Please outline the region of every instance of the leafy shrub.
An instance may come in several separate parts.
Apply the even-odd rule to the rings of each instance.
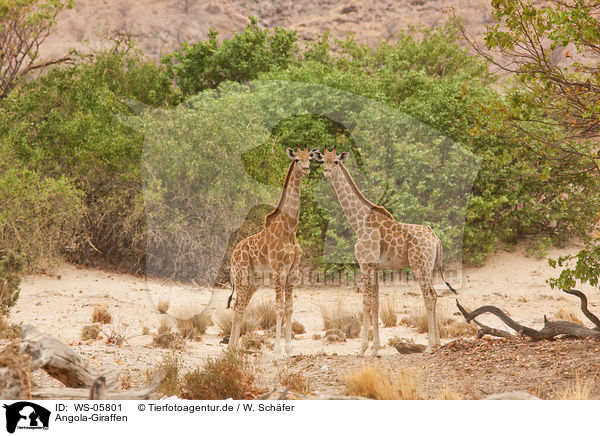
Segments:
[[[19,286],[21,280],[19,274],[23,269],[23,262],[22,258],[11,251],[6,251],[0,258],[0,318],[7,315],[11,307],[15,305],[19,295]]]
[[[548,279],[547,281],[552,288],[557,288],[561,290],[569,290],[574,288],[579,280],[580,283],[588,283],[592,286],[598,286],[600,275],[600,244],[597,239],[586,242],[584,249],[573,255],[562,256],[557,259],[548,259],[549,265],[554,268],[563,267],[562,271],[558,277]],[[577,260],[573,267],[567,265],[571,260]]]
[[[11,219],[21,226],[28,220],[28,228],[33,231],[23,249],[26,258],[35,265],[39,256],[56,257],[68,254],[69,259],[87,263],[100,260],[127,267],[131,271],[142,271],[145,258],[145,230],[139,166],[143,137],[123,124],[116,116],[134,113],[124,99],[132,99],[148,105],[165,105],[170,103],[171,86],[162,69],[144,58],[124,41],[117,41],[111,49],[94,53],[72,65],[55,68],[38,78],[21,84],[10,92],[0,103],[0,166],[14,168],[13,172],[2,174],[0,185],[7,189],[20,177],[25,178],[24,189],[31,188],[19,197],[1,191],[0,203],[12,201],[16,207],[5,210],[24,215],[2,219],[0,225],[10,226]],[[13,247],[17,244],[15,233],[24,234],[18,226],[7,237],[8,246]],[[42,207],[37,219],[25,214],[36,209],[27,205],[34,202]],[[56,243],[59,234],[63,237],[63,243]],[[38,247],[48,247],[39,255]],[[77,236],[77,243],[73,243],[73,235]]]
[[[206,40],[198,42],[192,45],[184,43],[180,49],[162,58],[162,62],[167,66],[169,77],[175,80],[180,90],[186,95],[193,95],[206,89],[215,88],[224,81],[246,82],[256,78],[260,72],[285,67],[294,61],[299,48],[295,32],[275,27],[272,33],[265,29],[259,28],[257,18],[250,17],[250,22],[243,32],[225,40],[220,44],[217,38],[217,32],[211,29]]]
[[[16,167],[3,169],[3,157],[0,156],[0,245],[22,252],[28,270],[49,266],[61,261],[63,255],[74,248],[81,225],[81,216],[84,210],[83,194],[68,178],[61,176],[55,178],[45,177],[37,171]]]

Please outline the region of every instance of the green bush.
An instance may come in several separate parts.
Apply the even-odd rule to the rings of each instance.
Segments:
[[[44,195],[54,202],[47,206],[47,218],[42,215],[33,216],[36,208],[20,207],[20,225],[33,230],[28,236],[29,244],[21,247],[16,230],[11,234],[4,233],[2,242],[24,253],[29,262],[39,257],[42,246],[46,257],[58,257],[67,253],[69,259],[89,264],[99,260],[123,266],[134,272],[143,270],[145,259],[145,230],[139,165],[144,137],[123,124],[116,116],[134,114],[127,101],[132,100],[148,105],[161,106],[171,104],[173,96],[171,86],[162,68],[145,59],[125,41],[117,41],[112,48],[83,58],[77,64],[53,69],[39,78],[19,85],[0,104],[0,151],[4,165],[19,168],[35,188],[22,201],[35,204],[37,194],[41,201],[37,208],[45,208]],[[8,173],[2,177],[6,185],[20,175]],[[0,203],[16,200],[5,190]],[[3,220],[4,226],[10,226],[9,221]],[[46,222],[46,227],[33,225]],[[51,237],[53,244],[45,244]],[[66,231],[68,227],[79,232]]]
[[[227,81],[246,82],[256,78],[259,73],[278,68],[284,68],[295,60],[298,49],[298,45],[295,32],[282,29],[277,27],[271,32],[258,26],[256,18],[250,16],[250,22],[243,32],[234,36],[220,44],[217,38],[217,32],[211,29],[208,35],[208,39],[191,45],[184,43],[180,49],[162,58],[163,64],[167,66],[169,76],[174,79],[182,93],[187,96],[196,94],[201,91],[218,87],[220,83]]]
[[[83,203],[83,192],[76,188],[72,182],[64,176],[55,178],[43,177],[38,171],[21,168],[8,168],[0,173],[0,247],[17,250],[23,254],[29,270],[54,265],[62,260],[62,255],[73,250],[81,229],[81,217],[85,209]]]
[[[9,310],[16,302],[19,296],[19,291],[20,279],[19,274],[23,269],[23,259],[10,250],[0,256],[0,319],[8,314]]]

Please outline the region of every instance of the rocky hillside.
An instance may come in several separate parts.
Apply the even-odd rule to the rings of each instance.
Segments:
[[[63,54],[71,47],[82,49],[86,46],[96,46],[101,43],[105,35],[119,29],[134,33],[140,48],[153,57],[158,58],[162,52],[170,51],[184,41],[193,42],[205,37],[210,27],[220,32],[221,36],[226,37],[246,26],[249,15],[255,15],[263,26],[282,26],[296,30],[302,40],[313,40],[317,35],[330,30],[333,36],[342,37],[351,32],[360,40],[373,45],[379,40],[392,37],[412,26],[432,26],[443,23],[449,18],[451,8],[464,20],[470,32],[475,35],[480,34],[492,20],[489,0],[353,0],[346,2],[330,0],[211,0],[146,0],[142,2],[131,0],[76,0],[76,7],[59,15],[57,28],[45,43],[42,52],[43,57],[50,58]]]

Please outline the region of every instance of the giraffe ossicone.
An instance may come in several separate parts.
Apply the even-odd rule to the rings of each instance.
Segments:
[[[379,298],[378,271],[383,269],[392,270],[401,270],[409,266],[421,288],[425,303],[429,328],[427,353],[440,345],[439,328],[437,323],[436,308],[437,295],[433,287],[433,274],[438,268],[443,278],[443,253],[441,241],[430,226],[404,223],[395,220],[391,213],[383,207],[373,204],[365,197],[357,186],[343,163],[349,155],[346,151],[337,155],[335,150],[323,152],[315,152],[315,159],[322,164],[324,177],[331,180],[335,192],[344,213],[357,238],[354,250],[361,272],[361,289],[363,293],[363,318],[362,337],[360,354],[364,354],[368,347],[369,325],[373,327],[372,355],[377,355],[380,345],[378,322]],[[448,282],[443,279],[451,291],[456,292]]]
[[[275,360],[282,357],[281,343],[282,323],[285,319],[285,350],[288,355],[292,353],[291,335],[293,304],[293,285],[297,278],[302,251],[296,237],[299,219],[301,183],[304,176],[310,174],[310,162],[319,149],[308,150],[307,148],[294,150],[287,148],[286,153],[291,160],[278,204],[274,210],[265,216],[264,227],[261,231],[242,240],[235,248],[232,254],[230,275],[233,289],[228,302],[228,308],[235,292],[234,312],[229,345],[229,349],[237,349],[239,340],[241,320],[252,296],[259,287],[256,278],[258,272],[271,273],[274,279],[276,314],[276,334],[274,350]]]

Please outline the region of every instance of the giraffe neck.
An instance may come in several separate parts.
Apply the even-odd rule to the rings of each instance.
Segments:
[[[296,232],[299,220],[300,206],[300,197],[302,177],[302,172],[296,166],[296,162],[293,160],[288,169],[279,202],[276,208],[266,216],[265,223],[268,226],[275,217],[280,216],[285,230]]]
[[[357,233],[363,228],[364,224],[372,209],[375,205],[366,199],[354,182],[344,165],[340,161],[338,170],[332,173],[332,183],[340,204],[345,215],[353,230]]]

